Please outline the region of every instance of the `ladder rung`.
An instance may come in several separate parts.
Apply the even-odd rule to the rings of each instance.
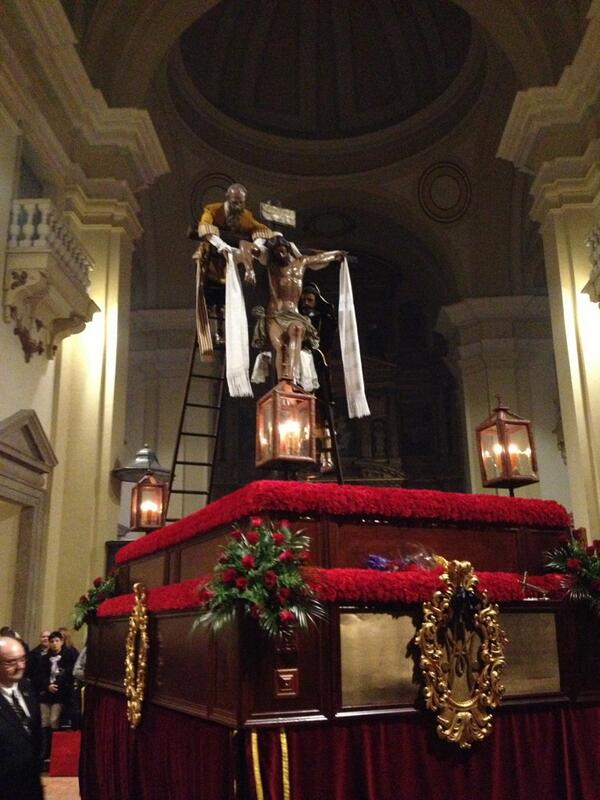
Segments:
[[[214,376],[195,373],[192,373],[191,377],[196,378],[221,382],[225,379],[219,376]]]
[[[207,404],[191,402],[186,402],[184,406],[188,407],[200,408],[217,410],[221,407],[216,405]]]
[[[188,432],[182,431],[180,435],[183,436],[187,436],[207,438],[216,438],[216,434],[214,433],[202,433]]]
[[[175,489],[171,489],[171,494],[183,494],[204,495],[208,495],[208,491],[204,490],[193,490]]]
[[[195,466],[210,467],[212,466],[212,462],[200,461],[176,460],[175,465]]]

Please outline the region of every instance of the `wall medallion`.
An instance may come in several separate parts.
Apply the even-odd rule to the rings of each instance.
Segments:
[[[422,209],[429,217],[439,222],[455,222],[465,214],[470,204],[471,196],[471,185],[467,173],[458,165],[448,162],[439,162],[428,167],[420,178],[418,190],[419,201]]]

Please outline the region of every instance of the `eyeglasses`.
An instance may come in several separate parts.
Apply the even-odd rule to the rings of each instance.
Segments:
[[[20,664],[26,664],[27,660],[27,656],[23,656],[23,657],[7,660],[2,659],[0,662],[3,665],[7,667],[14,667]]]

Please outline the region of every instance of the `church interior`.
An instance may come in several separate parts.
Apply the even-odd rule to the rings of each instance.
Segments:
[[[218,555],[216,544],[182,550],[197,521],[213,530],[271,509],[306,528],[318,544],[317,568],[360,568],[354,529],[329,498],[347,487],[349,498],[365,497],[389,523],[381,540],[367,519],[369,554],[388,543],[399,512],[377,504],[382,491],[430,492],[464,496],[464,530],[483,523],[468,517],[474,495],[502,505],[502,524],[544,527],[546,523],[513,515],[507,490],[485,481],[478,427],[501,406],[530,422],[535,442],[535,480],[516,487],[515,498],[554,516],[540,540],[553,548],[560,530],[581,530],[590,547],[600,535],[600,0],[368,0],[26,0],[3,0],[0,9],[0,620],[34,643],[43,627],[71,626],[74,604],[93,582],[119,563],[121,594],[130,598],[135,579],[160,592],[208,574]],[[294,211],[295,225],[281,228],[302,253],[347,252],[368,414],[352,415],[346,402],[348,366],[337,340],[329,352],[336,471],[292,474],[309,489],[277,489],[276,499],[252,488],[290,475],[255,466],[255,415],[266,386],[254,386],[252,397],[231,397],[226,383],[227,342],[204,367],[214,380],[191,390],[188,376],[196,367],[196,230],[204,208],[223,201],[229,186],[240,183],[247,189],[246,207],[258,217],[261,204]],[[350,712],[336,711],[327,689],[315,697],[305,739],[292,727],[305,718],[283,704],[271,706],[256,687],[256,706],[235,685],[247,630],[241,622],[237,647],[214,655],[234,671],[224,683],[239,706],[210,715],[210,699],[157,695],[154,729],[171,729],[167,714],[193,709],[177,743],[185,751],[184,730],[203,741],[207,753],[233,752],[231,774],[195,773],[195,794],[157,794],[146,777],[140,795],[90,775],[109,759],[108,748],[87,759],[81,778],[83,800],[154,798],[320,800],[299,777],[310,749],[325,748],[319,714],[335,727],[336,757],[345,763],[356,750]],[[157,554],[167,541],[163,533],[141,535],[130,522],[131,491],[145,470],[131,470],[142,447],[168,483],[174,460],[182,457],[164,513],[178,535],[163,562]],[[441,557],[470,559],[478,570],[542,574],[541,554],[521,542],[512,562],[500,537],[501,556],[488,545],[447,545],[426,523],[418,535]],[[92,665],[103,692],[117,682],[130,612],[117,598],[94,627]],[[274,667],[325,685],[344,657],[321,629],[295,667],[275,646]],[[304,275],[342,317],[338,265]],[[90,695],[90,708],[135,748],[116,699]],[[371,800],[405,797],[367,781],[360,790],[329,784],[319,764],[330,797]],[[591,768],[550,797],[593,800]],[[248,324],[270,290],[263,270],[243,297]],[[368,731],[364,751],[379,747],[393,761],[392,733]],[[284,730],[289,730],[291,789],[273,765],[284,745]],[[160,629],[164,641],[182,641],[191,617],[180,610],[177,627]],[[182,403],[198,404],[189,422],[198,432],[182,445]],[[597,714],[600,682],[588,680],[584,712]],[[410,797],[446,798],[415,775]],[[423,738],[421,756],[440,785],[434,748]],[[448,783],[459,800],[477,788],[453,774]],[[585,663],[598,673],[600,636],[591,634],[598,647]],[[342,513],[371,517],[352,500]],[[305,497],[323,497],[322,518]],[[505,745],[484,750],[493,765]],[[517,783],[510,796],[536,798]],[[341,639],[349,654],[358,627]],[[574,716],[571,733],[588,749]],[[252,665],[263,665],[255,644],[250,646]],[[498,742],[510,737],[499,721]],[[381,636],[396,636],[382,621]]]

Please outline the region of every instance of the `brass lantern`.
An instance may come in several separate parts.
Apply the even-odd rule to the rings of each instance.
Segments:
[[[315,423],[315,396],[296,391],[289,381],[283,380],[257,401],[256,434],[256,466],[274,468],[290,466],[314,466],[316,462],[316,452],[313,432]]]
[[[152,471],[148,470],[135,486],[132,491],[131,498],[131,526],[132,530],[150,531],[162,527],[164,523],[164,514],[166,510],[167,494],[167,484],[156,477]]]
[[[508,488],[512,497],[514,488],[538,482],[538,468],[531,422],[515,414],[499,401],[491,416],[476,428],[478,451],[483,487]]]

